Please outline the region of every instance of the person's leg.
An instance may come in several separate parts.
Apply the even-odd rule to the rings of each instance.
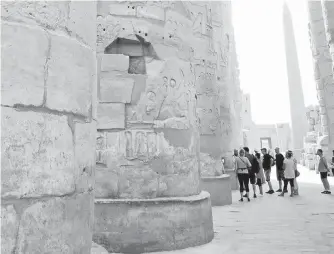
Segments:
[[[241,199],[238,201],[243,201],[243,197],[244,185],[243,181],[242,174],[237,174],[238,180],[239,181],[240,193]]]
[[[276,172],[277,180],[279,184],[279,189],[275,192],[282,192],[282,182],[281,173],[276,167]]]
[[[268,169],[267,172],[266,179],[267,177],[266,181],[267,180],[269,188],[269,191],[266,193],[272,194],[274,193],[271,181],[270,182],[271,169]]]
[[[248,201],[250,201],[249,194],[249,174],[245,174],[244,181],[246,192]]]
[[[293,197],[294,195],[294,179],[289,179],[290,184],[291,192],[290,196]]]
[[[256,174],[252,173],[249,174],[250,180],[250,182],[252,186],[253,190],[253,197],[256,198],[256,181],[257,177],[256,179]]]
[[[325,188],[327,192],[330,192],[330,186],[327,176],[324,180],[325,185],[326,187]]]
[[[294,178],[294,193],[295,195],[299,195],[298,187],[297,178]]]
[[[263,193],[262,182],[260,178],[257,178],[256,181],[256,185],[258,185],[260,194],[263,195]]]
[[[287,179],[284,179],[284,184],[283,190],[280,195],[279,193],[279,196],[284,196],[285,191],[283,191],[287,189],[288,181]]]
[[[329,183],[327,177],[327,172],[320,172],[321,182],[322,180],[323,185],[325,190],[321,193],[326,194],[330,191],[330,189]]]

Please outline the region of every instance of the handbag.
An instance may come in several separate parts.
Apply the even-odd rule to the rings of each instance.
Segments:
[[[299,177],[300,175],[300,173],[296,168],[295,173],[295,177]]]

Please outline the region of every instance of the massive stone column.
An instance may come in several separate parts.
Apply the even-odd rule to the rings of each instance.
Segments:
[[[219,205],[230,204],[232,199],[229,175],[223,175],[223,166],[221,158],[225,151],[221,148],[227,148],[233,138],[232,135],[228,136],[229,140],[223,138],[223,133],[227,126],[227,122],[221,119],[220,104],[223,99],[220,95],[220,91],[223,85],[227,86],[229,81],[227,76],[228,74],[226,70],[232,63],[229,59],[231,44],[229,37],[231,32],[225,28],[232,22],[230,16],[223,18],[227,11],[225,4],[213,1],[206,4],[200,3],[192,3],[192,5],[197,7],[200,12],[205,14],[208,17],[201,22],[206,22],[210,29],[204,30],[197,36],[207,43],[203,45],[203,57],[206,61],[204,65],[197,68],[198,76],[196,91],[198,99],[197,106],[197,111],[200,122],[200,157],[201,169],[202,189],[210,191],[211,197],[212,205]],[[224,78],[226,82],[224,85]]]
[[[1,253],[90,253],[93,226],[95,153],[96,135],[95,111],[96,61],[95,53],[96,45],[96,3],[71,1],[47,2],[8,1],[2,3],[2,33],[1,37],[2,57],[1,100]]]
[[[324,137],[319,143],[323,146],[327,146],[329,151],[326,156],[331,157],[331,151],[334,150],[334,85],[333,78],[334,56],[334,40],[333,42],[334,34],[334,2],[330,1],[321,1],[322,5],[323,16],[325,28],[326,44],[329,48],[329,54],[327,50],[324,57],[324,61],[326,58],[326,63],[324,67],[318,67],[327,73],[331,70],[331,75],[327,76],[322,82],[323,87],[320,87],[318,94],[319,103],[321,107],[321,113],[322,115],[321,120],[324,127]],[[319,36],[313,40],[324,40],[323,36],[321,37]],[[330,62],[332,67],[328,67]]]
[[[322,148],[327,156],[331,154],[328,153],[329,137],[329,127],[328,110],[333,109],[334,105],[332,94],[334,90],[334,86],[332,66],[332,61],[326,37],[326,33],[321,1],[308,1],[309,25],[309,29],[310,43],[312,52],[314,68],[314,76],[316,84],[318,98],[320,106],[320,114],[321,130],[317,131],[314,127],[310,129],[311,133],[305,138],[308,144],[316,138],[318,142],[318,147]],[[307,145],[306,149],[308,154],[315,154]],[[313,155],[308,155],[308,157],[313,159]],[[320,137],[318,138],[316,133],[320,133]],[[315,168],[311,163],[310,168]],[[310,119],[315,118],[310,115]]]
[[[300,159],[301,153],[303,146],[303,139],[306,134],[307,130],[306,111],[302,86],[297,51],[292,20],[292,17],[287,3],[284,3],[283,12],[284,36],[286,57],[287,73],[289,89],[290,105],[291,122],[292,132],[292,143],[295,155],[297,159]]]
[[[145,252],[177,249],[207,243],[213,238],[211,203],[208,192],[201,192],[200,181],[200,133],[199,128],[200,104],[204,102],[211,118],[216,113],[214,95],[216,72],[215,60],[218,54],[213,51],[212,31],[211,20],[216,20],[220,14],[208,2],[113,2],[99,1],[98,6],[98,18],[99,90],[97,156],[98,168],[96,174],[96,185],[95,226],[94,241],[101,244],[110,252],[140,253]],[[196,92],[199,87],[204,91],[206,86],[211,89],[208,93]],[[212,99],[210,106],[205,104]]]

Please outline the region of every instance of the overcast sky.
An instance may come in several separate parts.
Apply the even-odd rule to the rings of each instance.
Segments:
[[[250,93],[251,97],[252,117],[255,123],[260,124],[265,124],[285,122],[290,122],[288,86],[286,72],[284,45],[282,13],[283,0],[233,0],[233,18],[240,71],[240,77],[241,87],[245,92]],[[309,44],[308,31],[307,2],[302,0],[290,0],[288,2],[293,18],[297,47],[301,73],[304,96],[306,105],[317,104],[315,83],[313,77],[312,57]]]

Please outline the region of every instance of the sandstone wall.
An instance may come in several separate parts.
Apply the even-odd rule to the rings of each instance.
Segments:
[[[220,163],[221,149],[232,141],[230,111],[232,101],[227,92],[229,88],[231,71],[230,56],[231,41],[229,33],[224,27],[231,27],[231,18],[222,19],[222,9],[230,10],[230,3],[210,2],[112,2],[99,1],[98,6],[98,43],[100,79],[99,90],[97,162],[106,164],[108,169],[102,167],[97,173],[97,197],[106,198],[151,198],[169,196],[183,196],[199,194],[200,166],[204,175],[220,175],[222,167]]]
[[[96,98],[96,62],[95,57],[96,39],[96,3],[92,2],[63,1],[59,2],[39,2],[14,1],[2,3],[2,42],[1,119],[1,233],[2,241],[0,253],[90,253],[92,235],[94,198],[92,192],[94,187],[96,118],[94,102]]]

